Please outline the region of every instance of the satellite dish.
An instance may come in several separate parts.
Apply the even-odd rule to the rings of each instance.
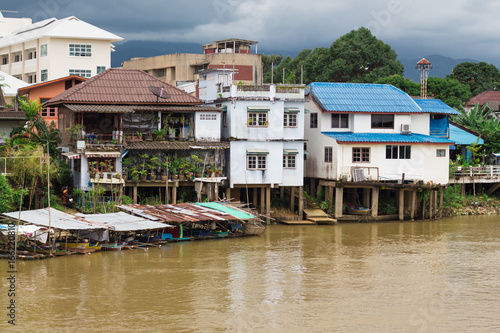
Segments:
[[[157,96],[157,99],[161,98],[164,99],[169,99],[170,97],[170,96],[166,91],[163,85],[161,87],[151,86],[149,86],[149,90],[156,96]]]

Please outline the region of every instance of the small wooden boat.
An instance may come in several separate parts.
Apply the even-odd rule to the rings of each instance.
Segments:
[[[244,234],[249,235],[259,235],[264,233],[266,228],[264,225],[260,224],[249,223],[245,223],[244,222],[243,227]]]
[[[366,215],[369,213],[370,209],[361,205],[347,205],[346,212],[350,215]]]
[[[102,244],[102,249],[108,251],[121,251],[126,244],[127,243],[123,242],[121,243],[107,243],[103,245]]]

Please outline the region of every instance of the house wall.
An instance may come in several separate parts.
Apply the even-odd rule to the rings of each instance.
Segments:
[[[11,132],[13,128],[21,125],[24,124],[24,120],[10,120],[0,119],[0,138],[9,138]]]
[[[220,141],[221,135],[221,127],[220,123],[221,119],[221,115],[220,112],[195,112],[195,139],[198,141]]]

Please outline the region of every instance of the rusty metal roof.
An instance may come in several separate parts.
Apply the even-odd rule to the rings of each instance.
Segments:
[[[18,119],[20,120],[25,119],[26,115],[24,111],[0,111],[0,119]]]
[[[101,104],[64,104],[64,106],[71,110],[75,112],[84,112],[107,113],[133,113],[137,111],[150,111],[155,112],[159,111],[170,112],[219,112],[222,110],[220,108],[208,106],[169,106],[161,105],[157,106],[149,105],[133,105]]]
[[[119,208],[127,212],[133,213],[142,217],[151,219],[156,221],[160,221],[170,223],[197,222],[220,221],[239,221],[239,218],[228,213],[221,211],[201,206],[194,203],[184,203],[182,204],[159,205],[155,206],[144,206],[136,204],[123,205],[117,206]]]
[[[62,103],[90,103],[113,104],[137,104],[182,105],[186,104],[197,105],[204,104],[201,100],[148,74],[141,70],[117,68],[111,68],[67,90],[47,101],[46,105],[52,105]],[[160,87],[164,85],[164,91],[171,97],[167,99],[158,99],[151,91],[148,87]]]
[[[229,149],[229,142],[211,141],[150,141],[142,141],[128,144],[127,149],[132,150],[175,150],[204,149]]]

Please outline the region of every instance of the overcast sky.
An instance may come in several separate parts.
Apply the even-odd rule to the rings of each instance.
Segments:
[[[219,39],[234,37],[257,40],[260,50],[298,51],[319,46],[328,46],[339,37],[353,29],[364,26],[370,29],[375,36],[392,46],[401,58],[418,58],[425,55],[438,54],[455,58],[470,58],[500,65],[500,1],[496,0],[302,0],[115,0],[15,0],[0,0],[0,10],[18,10],[19,14],[3,13],[7,17],[29,17],[36,21],[51,17],[61,18],[73,15],[87,22],[116,34],[128,40],[158,40],[165,41],[206,43]]]

